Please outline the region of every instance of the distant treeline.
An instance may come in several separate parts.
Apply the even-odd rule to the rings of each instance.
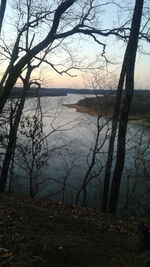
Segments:
[[[114,104],[115,102],[115,95],[104,95],[103,97],[97,96],[99,97],[92,97],[83,99],[78,102],[77,105],[85,107],[87,107],[98,112],[98,113],[102,112],[110,114],[112,113]],[[136,91],[134,94],[131,108],[130,115],[143,116],[150,116],[150,91],[146,91],[141,93]]]
[[[29,88],[31,89],[27,90],[26,95],[28,97],[34,97],[41,96],[39,97],[54,96],[65,96],[68,94],[64,93],[66,92],[54,90],[43,88],[38,89],[36,88]],[[14,87],[16,88],[13,88],[11,95],[11,97],[20,97],[22,93],[22,89],[24,88]]]
[[[81,89],[63,88],[40,88],[38,91],[37,88],[30,88],[27,92],[27,96],[32,97],[34,97],[38,95],[41,96],[66,96],[68,94],[91,94],[96,95],[112,93],[112,90],[104,90],[96,89],[98,90],[85,89]],[[12,91],[12,92],[11,96],[16,97],[21,95],[22,89],[21,87],[14,87]],[[114,91],[113,92],[114,94]]]
[[[68,94],[85,94],[102,95],[106,96],[111,95],[113,95],[117,92],[114,90],[108,90],[98,89],[94,90],[88,89],[81,89],[63,88],[41,88],[37,90],[37,88],[30,88],[27,92],[27,97],[34,97],[38,95],[41,96],[65,96]],[[22,89],[21,87],[14,87],[11,94],[12,97],[17,97],[21,95]],[[146,93],[150,92],[149,90],[136,90],[136,93],[142,95]]]

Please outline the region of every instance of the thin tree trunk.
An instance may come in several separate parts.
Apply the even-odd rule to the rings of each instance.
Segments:
[[[3,163],[1,175],[0,180],[0,192],[5,192],[7,181],[8,173],[10,164],[12,157],[15,152],[17,136],[18,127],[19,125],[22,113],[24,107],[26,90],[24,88],[23,92],[19,105],[18,105],[16,113],[14,123],[13,121],[11,126],[10,124],[9,139],[6,151],[5,157]]]
[[[123,88],[125,76],[125,64],[126,63],[123,63],[119,81],[118,85],[116,98],[114,108],[112,120],[112,127],[109,144],[108,153],[105,171],[104,182],[102,199],[101,210],[103,212],[105,212],[107,207],[108,198],[110,182],[111,172],[113,158],[114,146],[117,129],[118,120],[120,108],[121,99],[122,95]],[[124,62],[125,62],[125,58],[124,57]],[[125,56],[126,58],[126,55]]]
[[[85,206],[86,206],[86,200],[87,194],[86,187],[88,183],[88,179],[95,164],[95,156],[94,154],[94,158],[93,158],[91,163],[90,166],[89,166],[87,171],[85,175],[84,176],[83,182],[81,187],[77,193],[76,198],[75,204],[78,205],[79,203],[80,195],[82,191],[83,193],[82,204],[80,205]]]
[[[108,212],[112,213],[116,213],[118,203],[119,193],[121,178],[123,170],[125,158],[125,146],[127,127],[129,111],[131,106],[134,89],[134,72],[136,56],[140,26],[142,17],[142,13],[144,0],[136,0],[135,5],[131,28],[129,40],[128,45],[126,51],[126,55],[127,55],[125,64],[126,66],[126,74],[125,93],[124,95],[122,108],[120,112],[119,127],[118,137],[117,144],[117,155],[113,178],[112,181],[110,196],[108,208]]]
[[[12,157],[15,153],[17,136],[17,133],[21,117],[25,102],[26,92],[29,87],[29,81],[32,70],[31,66],[29,64],[25,79],[23,81],[24,85],[21,98],[17,108],[14,121],[13,120],[13,113],[12,115],[12,119],[10,116],[10,124],[9,139],[6,151],[5,156],[3,163],[1,175],[0,180],[0,192],[5,192],[7,181],[8,174],[10,163],[12,159]]]
[[[81,192],[83,192],[83,196],[82,198],[81,205],[85,207],[86,206],[87,196],[87,186],[89,182],[89,178],[93,169],[94,168],[97,154],[98,153],[100,148],[98,146],[99,138],[101,130],[101,128],[99,124],[100,118],[98,115],[97,122],[97,133],[94,145],[91,161],[85,174],[83,180],[83,182],[80,189],[79,189],[77,193],[76,198],[75,204],[78,205],[80,197]]]
[[[5,12],[7,0],[1,0],[0,13],[0,34],[1,32],[2,26]]]

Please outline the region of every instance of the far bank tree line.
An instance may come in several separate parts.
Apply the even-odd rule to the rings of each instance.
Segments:
[[[113,109],[115,102],[115,95],[112,91],[109,96],[108,94],[106,98],[105,96],[89,97],[84,99],[79,100],[79,101],[77,104],[77,105],[87,107],[90,109],[95,110],[97,113],[102,111],[107,114],[112,115]],[[143,93],[134,91],[134,93],[130,111],[129,115],[138,116],[144,117],[147,118],[150,116],[150,94],[148,91]]]

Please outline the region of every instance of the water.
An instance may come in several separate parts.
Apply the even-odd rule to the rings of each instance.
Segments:
[[[48,197],[51,199],[75,203],[76,195],[82,184],[83,179],[90,163],[97,130],[97,117],[78,112],[74,109],[69,109],[61,104],[75,103],[82,98],[87,97],[92,97],[89,95],[77,95],[71,94],[65,97],[45,97],[41,98],[41,103],[43,116],[44,130],[44,135],[47,136],[47,140],[44,144],[47,148],[48,159],[39,170],[35,179],[35,183],[39,185],[37,192],[37,197]],[[133,198],[139,199],[140,194],[147,190],[149,186],[148,182],[144,183],[140,181],[142,176],[140,172],[143,168],[142,163],[146,156],[148,161],[150,153],[146,154],[149,149],[148,147],[146,152],[149,135],[149,128],[145,128],[133,124],[129,124],[127,139],[127,150],[125,166],[121,187],[121,194],[123,197],[120,202],[125,203],[125,198],[129,187],[129,194],[135,185],[136,192]],[[88,185],[88,195],[87,202],[89,206],[99,206],[102,188],[102,179],[104,172],[104,168],[106,160],[106,154],[108,146],[108,141],[106,138],[106,141],[97,155],[95,165],[92,172],[93,177]],[[28,156],[28,163],[20,155],[15,170],[18,176],[15,187],[18,187],[18,192],[22,188],[28,190],[29,183],[28,178],[29,172],[28,165],[31,165],[32,157],[31,152]],[[34,114],[35,99],[28,99],[25,108],[25,114],[30,116]],[[109,136],[110,130],[109,132],[110,121],[101,131],[99,139],[99,147],[102,143],[107,133]],[[20,142],[24,143],[26,147],[30,145],[26,138],[20,134]],[[100,125],[106,123],[105,118],[101,118]],[[140,159],[136,159],[137,151],[139,154]],[[139,148],[137,148],[137,144],[139,141]]]

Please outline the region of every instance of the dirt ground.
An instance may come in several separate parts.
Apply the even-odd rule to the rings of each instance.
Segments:
[[[146,254],[141,254],[140,247],[138,229],[138,220],[132,217],[114,216],[107,214],[101,214],[98,210],[76,207],[66,204],[59,203],[46,200],[38,200],[14,196],[2,195],[0,197],[0,266],[11,266],[26,267],[30,266],[53,267],[58,266],[63,267],[73,267],[77,266],[84,267],[104,267],[111,266],[116,267],[147,266],[149,258]],[[146,224],[150,224],[147,218]]]

